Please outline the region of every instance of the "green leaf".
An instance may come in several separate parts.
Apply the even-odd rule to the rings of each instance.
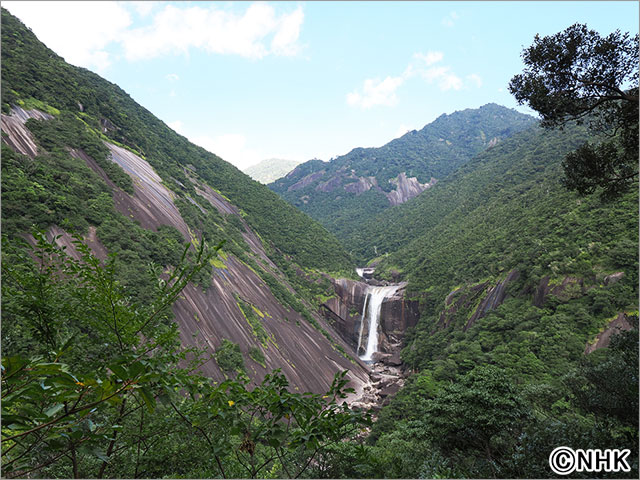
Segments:
[[[156,401],[154,396],[153,395],[149,390],[147,387],[143,387],[138,390],[146,405],[149,411],[152,412],[154,411],[156,405]]]
[[[49,408],[44,412],[47,417],[52,417],[58,412],[62,409],[64,408],[64,404],[60,403],[54,405]]]

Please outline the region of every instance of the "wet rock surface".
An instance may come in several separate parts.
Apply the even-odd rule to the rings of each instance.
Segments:
[[[366,343],[368,333],[364,332],[362,342],[360,332],[363,319],[362,315],[368,288],[372,286],[388,286],[387,282],[381,282],[374,279],[368,279],[364,281],[356,281],[348,279],[331,279],[333,284],[336,295],[325,302],[321,308],[326,320],[332,325],[341,338],[355,350],[360,343]],[[406,329],[417,324],[420,314],[418,301],[405,298],[406,282],[398,284],[399,288],[393,295],[386,297],[382,303],[378,330],[379,338],[378,351],[384,353],[393,353],[401,347],[403,337]]]

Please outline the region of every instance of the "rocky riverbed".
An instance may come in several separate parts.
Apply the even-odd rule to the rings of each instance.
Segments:
[[[404,384],[404,375],[399,367],[382,361],[378,361],[371,364],[371,368],[368,381],[360,385],[353,394],[349,395],[345,401],[352,407],[371,409],[377,411],[387,404],[393,396]]]

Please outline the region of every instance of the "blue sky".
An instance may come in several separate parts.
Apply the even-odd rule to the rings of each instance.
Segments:
[[[267,158],[277,157],[302,161],[314,158],[326,160],[360,146],[380,146],[411,129],[419,129],[440,115],[493,102],[524,111],[506,90],[510,78],[522,70],[521,50],[532,43],[535,34],[551,35],[579,21],[604,35],[618,29],[636,34],[638,30],[638,2],[589,1],[585,2],[44,2],[6,2],[2,5],[24,22],[47,45],[71,63],[91,69],[120,86],[138,102],[186,137],[242,168]]]

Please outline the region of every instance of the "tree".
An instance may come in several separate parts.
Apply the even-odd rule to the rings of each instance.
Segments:
[[[185,246],[181,264],[158,279],[157,270],[150,268],[157,285],[155,300],[146,305],[133,303],[116,279],[114,257],[110,256],[103,265],[77,236],[74,241],[74,249],[81,259],[74,258],[42,232],[34,231],[34,246],[3,238],[2,265],[3,346],[2,369],[2,458],[4,475],[8,477],[36,475],[44,469],[69,462],[71,469],[58,476],[103,476],[120,444],[131,432],[122,431],[123,420],[133,413],[147,409],[153,414],[158,397],[176,394],[185,384],[186,373],[199,365],[198,351],[179,347],[177,326],[169,320],[170,307],[187,284],[217,253],[222,244],[210,249],[202,240],[198,251]],[[195,355],[194,362],[186,362],[187,351]],[[186,370],[179,366],[180,361],[188,363]]]
[[[568,189],[584,194],[590,194],[602,187],[602,197],[611,198],[625,191],[638,177],[638,54],[639,42],[637,34],[633,37],[618,30],[605,37],[581,24],[576,24],[559,33],[545,37],[535,36],[533,45],[525,49],[522,54],[526,70],[510,79],[509,88],[520,104],[527,104],[541,115],[543,128],[562,127],[570,122],[586,123],[592,132],[605,139],[598,144],[586,143],[565,157],[563,164],[565,175],[563,182]]]
[[[458,377],[457,382],[446,386],[434,399],[428,402],[425,411],[424,423],[432,443],[444,456],[453,459],[460,468],[470,469],[473,476],[497,476],[504,463],[512,451],[522,428],[529,419],[530,413],[526,404],[507,376],[496,366],[484,366],[476,368],[464,376]]]
[[[290,384],[278,370],[266,376],[263,383],[251,389],[246,374],[219,384],[197,372],[199,366],[210,359],[200,349],[181,347],[177,325],[171,321],[170,308],[182,291],[216,256],[223,243],[210,248],[202,238],[197,249],[187,244],[177,266],[160,268],[150,264],[149,280],[156,288],[150,302],[136,302],[117,280],[117,264],[112,254],[102,263],[77,236],[69,253],[41,232],[33,231],[33,245],[4,236],[2,246],[2,359],[0,373],[2,427],[0,433],[3,477],[84,478],[182,477],[187,478],[301,476],[323,452],[371,425],[368,413],[352,410],[342,400],[354,390],[346,388],[346,371],[337,374],[326,395],[290,392]],[[235,343],[223,342],[224,355],[216,355],[221,367],[237,371],[243,368],[242,356]]]

